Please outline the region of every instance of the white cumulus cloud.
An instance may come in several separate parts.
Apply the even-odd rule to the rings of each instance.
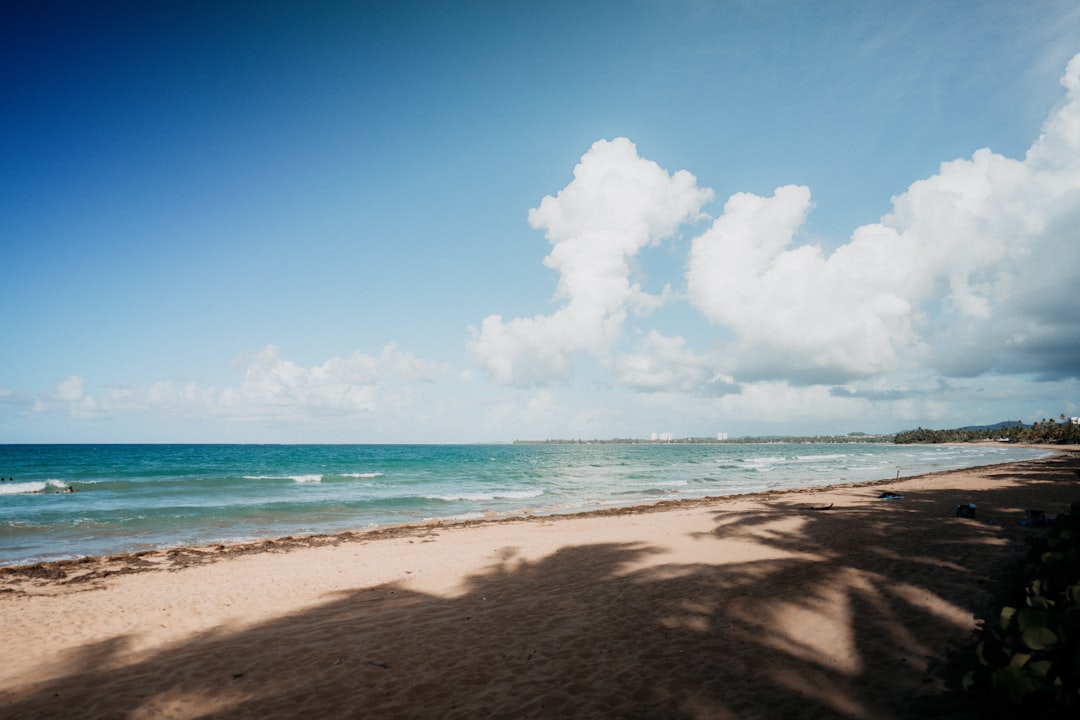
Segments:
[[[857,233],[850,243],[827,257],[817,245],[790,247],[811,206],[809,189],[801,186],[784,186],[767,198],[743,192],[732,196],[711,228],[692,242],[686,281],[689,299],[707,318],[734,331],[737,338],[727,354],[726,369],[745,379],[797,378],[805,382],[832,382],[892,369],[899,351],[915,345],[910,304],[905,297],[910,274],[893,264],[902,250],[881,233],[866,231]]]
[[[277,419],[294,421],[324,417],[361,416],[394,416],[416,400],[415,385],[435,381],[449,373],[445,365],[420,358],[390,343],[377,355],[356,352],[347,357],[335,357],[309,368],[282,357],[274,345],[267,346],[247,363],[241,383],[221,388],[194,382],[158,381],[143,389],[114,386],[98,399],[87,393],[83,377],[71,376],[59,383],[54,394],[35,400],[33,411],[40,414],[62,408],[75,417],[92,418],[116,413],[153,410],[186,415],[244,419]]]
[[[697,354],[688,348],[685,339],[679,336],[667,337],[653,329],[642,342],[636,352],[617,355],[612,362],[612,371],[619,384],[645,392],[657,392],[678,391],[687,392],[698,391],[712,383],[717,391],[730,391],[731,378],[717,376],[714,369],[715,363],[709,357]]]
[[[575,354],[590,353],[622,385],[636,390],[727,393],[740,383],[779,382],[796,386],[841,385],[873,388],[890,385],[886,378],[899,377],[951,378],[1014,374],[1053,379],[1080,377],[1080,314],[1075,311],[1075,293],[1080,284],[1080,57],[1071,59],[1062,80],[1066,93],[1023,159],[1009,158],[984,148],[967,157],[944,162],[935,175],[912,183],[878,222],[855,228],[847,242],[830,251],[801,240],[801,230],[813,206],[809,187],[785,184],[766,197],[744,192],[732,195],[709,228],[692,240],[686,264],[685,294],[649,295],[631,280],[642,249],[676,233],[680,225],[699,219],[713,195],[684,170],[672,174],[638,155],[634,144],[623,138],[595,143],[576,166],[572,183],[528,213],[531,226],[544,232],[553,247],[544,264],[560,273],[555,298],[563,302],[552,314],[506,320],[494,314],[472,331],[468,347],[495,382],[525,386],[571,377]],[[640,323],[641,344],[627,353],[623,336],[628,314],[682,298],[716,329],[700,355],[683,336]]]
[[[795,245],[794,240],[811,205],[808,188],[784,186],[768,198],[742,193],[733,196],[711,228],[693,242],[687,273],[688,297],[704,316],[735,333],[723,363],[739,380],[784,379],[803,384],[842,383],[905,368],[920,367],[949,376],[970,376],[988,372],[1077,377],[1080,372],[1080,320],[1072,299],[1080,281],[1080,56],[1072,59],[1062,83],[1069,92],[1023,160],[1011,159],[982,148],[969,158],[945,162],[934,176],[916,182],[893,201],[893,210],[878,223],[857,228],[848,242],[828,255],[814,245]]]
[[[528,214],[530,226],[543,231],[553,248],[543,263],[560,274],[555,296],[564,303],[553,314],[507,320],[496,314],[485,318],[478,332],[474,329],[468,346],[476,359],[497,383],[521,385],[541,384],[569,376],[574,354],[584,352],[603,359],[620,336],[628,311],[648,311],[662,302],[664,298],[647,293],[631,280],[633,259],[644,248],[672,235],[683,223],[700,217],[701,207],[712,198],[711,190],[698,188],[694,176],[684,170],[670,174],[654,162],[639,157],[635,145],[625,138],[594,143],[575,168],[573,181],[553,197],[549,196]]]
[[[346,358],[335,357],[320,365],[307,368],[280,356],[277,348],[271,345],[255,356],[245,371],[244,381],[238,386],[224,389],[214,400],[215,409],[223,413],[276,415],[282,413],[342,414],[375,412],[388,385],[431,381],[444,370],[440,365],[401,351],[391,342],[378,357],[358,352]]]
[[[85,392],[85,383],[84,378],[72,375],[60,382],[54,395],[54,399],[64,406],[70,416],[78,418],[94,418],[102,415],[103,411],[96,399]],[[36,412],[41,412],[51,408],[51,403],[39,401],[34,408]]]

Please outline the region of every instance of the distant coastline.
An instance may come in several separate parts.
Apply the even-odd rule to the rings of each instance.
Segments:
[[[513,440],[513,445],[561,445],[605,444],[628,445],[633,444],[656,445],[685,444],[835,444],[856,443],[871,444],[894,443],[895,433],[882,434],[850,433],[845,435],[799,436],[754,436],[719,439],[707,437],[692,437],[655,440],[644,438],[575,439]]]
[[[652,438],[570,439],[514,440],[514,445],[605,444],[848,444],[852,443],[871,444],[974,444],[994,442],[1035,445],[1055,445],[1080,444],[1080,418],[1062,413],[1058,419],[1046,418],[1029,425],[1019,421],[1004,421],[992,424],[938,430],[919,427],[915,429],[883,434],[856,432],[840,435],[791,436],[786,435],[729,437],[723,433],[715,437],[674,437],[669,433],[653,434]]]

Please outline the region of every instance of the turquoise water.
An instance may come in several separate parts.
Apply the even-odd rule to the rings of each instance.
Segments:
[[[5,565],[160,548],[351,530],[439,518],[458,519],[499,516],[524,511],[553,514],[677,499],[882,479],[1038,457],[1045,452],[1015,447],[906,446],[859,444],[598,444],[594,445],[414,445],[293,446],[229,445],[0,445],[0,564]]]

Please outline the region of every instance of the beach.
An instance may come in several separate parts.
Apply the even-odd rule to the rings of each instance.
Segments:
[[[535,717],[632,718],[898,718],[958,715],[963,705],[951,691],[954,655],[972,647],[973,635],[1033,529],[1020,525],[1030,507],[1057,515],[1080,497],[1076,447],[1049,458],[893,480],[681,501],[563,516],[523,516],[453,524],[437,522],[363,532],[170,550],[0,569],[0,605],[5,649],[0,667],[0,715],[6,718]],[[976,503],[975,518],[955,517],[958,504]]]

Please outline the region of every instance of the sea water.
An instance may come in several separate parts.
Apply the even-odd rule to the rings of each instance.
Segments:
[[[291,535],[317,534],[439,519],[454,520],[505,516],[518,513],[557,514],[670,500],[883,479],[1039,457],[1047,452],[1010,446],[922,446],[879,444],[746,444],[740,443],[640,444],[424,445],[0,445],[0,566],[180,546],[249,541]]]

